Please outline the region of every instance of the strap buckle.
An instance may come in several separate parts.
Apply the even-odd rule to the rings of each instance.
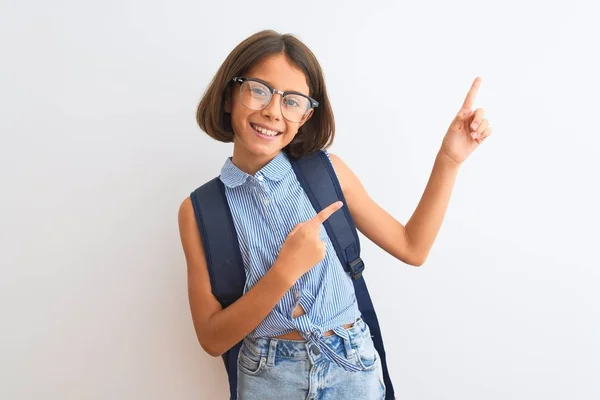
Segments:
[[[349,268],[349,272],[351,276],[354,280],[356,280],[360,278],[364,269],[364,264],[363,260],[359,257],[358,258],[348,263]]]

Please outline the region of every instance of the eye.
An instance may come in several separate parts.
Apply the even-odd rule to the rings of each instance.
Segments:
[[[292,98],[288,98],[286,97],[284,102],[287,107],[293,107],[295,108],[300,106],[300,105],[296,100]]]
[[[310,107],[309,101],[306,97],[294,94],[290,94],[285,96],[283,100],[284,101],[283,106],[290,110],[300,113],[306,112]]]
[[[263,89],[259,87],[255,87],[251,89],[252,94],[255,95],[262,96],[266,96],[267,94],[267,92]]]
[[[270,90],[263,84],[259,82],[253,81],[246,81],[243,86],[243,90],[251,95],[252,97],[257,98],[266,99],[270,97]]]

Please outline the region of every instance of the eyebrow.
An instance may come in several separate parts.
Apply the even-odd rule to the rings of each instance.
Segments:
[[[250,78],[255,79],[269,86],[274,87],[276,86],[267,81],[263,79],[259,78],[255,76],[247,76]],[[302,93],[301,91],[292,89],[287,89],[289,90],[283,90],[284,92],[291,93],[299,94],[305,96],[309,97],[309,94]]]

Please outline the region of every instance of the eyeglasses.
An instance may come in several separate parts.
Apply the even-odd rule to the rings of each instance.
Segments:
[[[287,91],[283,92],[275,89],[266,83],[258,79],[254,78],[235,77],[232,81],[241,84],[240,89],[240,101],[246,108],[257,111],[266,108],[270,103],[274,94],[276,93],[280,94],[281,98],[280,106],[283,117],[291,122],[303,122],[310,116],[312,109],[318,107],[319,103],[315,100],[301,93],[293,91]]]

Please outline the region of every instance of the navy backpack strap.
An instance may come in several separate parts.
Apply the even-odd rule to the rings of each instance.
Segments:
[[[290,158],[293,169],[300,183],[317,213],[336,201],[341,200],[344,204],[341,212],[337,212],[330,216],[323,224],[333,245],[343,267],[353,279],[357,301],[363,319],[370,328],[374,344],[381,358],[386,389],[386,400],[395,399],[394,389],[389,375],[381,331],[375,311],[363,276],[364,264],[360,256],[360,245],[356,228],[349,211],[339,182],[328,156],[325,152],[321,151],[314,154],[300,158]]]
[[[339,200],[344,202],[342,212],[336,212],[328,218],[324,225],[345,270],[355,279],[361,278],[364,265],[360,256],[360,244],[356,230],[343,196],[342,190],[326,153],[320,152],[297,159],[289,158],[292,166],[301,185],[304,189],[313,206],[317,212]]]
[[[225,194],[224,186],[219,177],[217,177],[195,190],[190,196],[194,210],[206,259],[212,291],[224,309],[242,296],[246,279],[245,272],[236,232],[231,214]],[[236,400],[237,380],[237,359],[242,341],[222,355],[228,375],[230,390],[230,400]]]
[[[212,291],[224,309],[242,296],[246,278],[237,235],[225,194],[224,186],[221,180],[217,177],[195,190],[190,196],[192,201],[206,257]]]

